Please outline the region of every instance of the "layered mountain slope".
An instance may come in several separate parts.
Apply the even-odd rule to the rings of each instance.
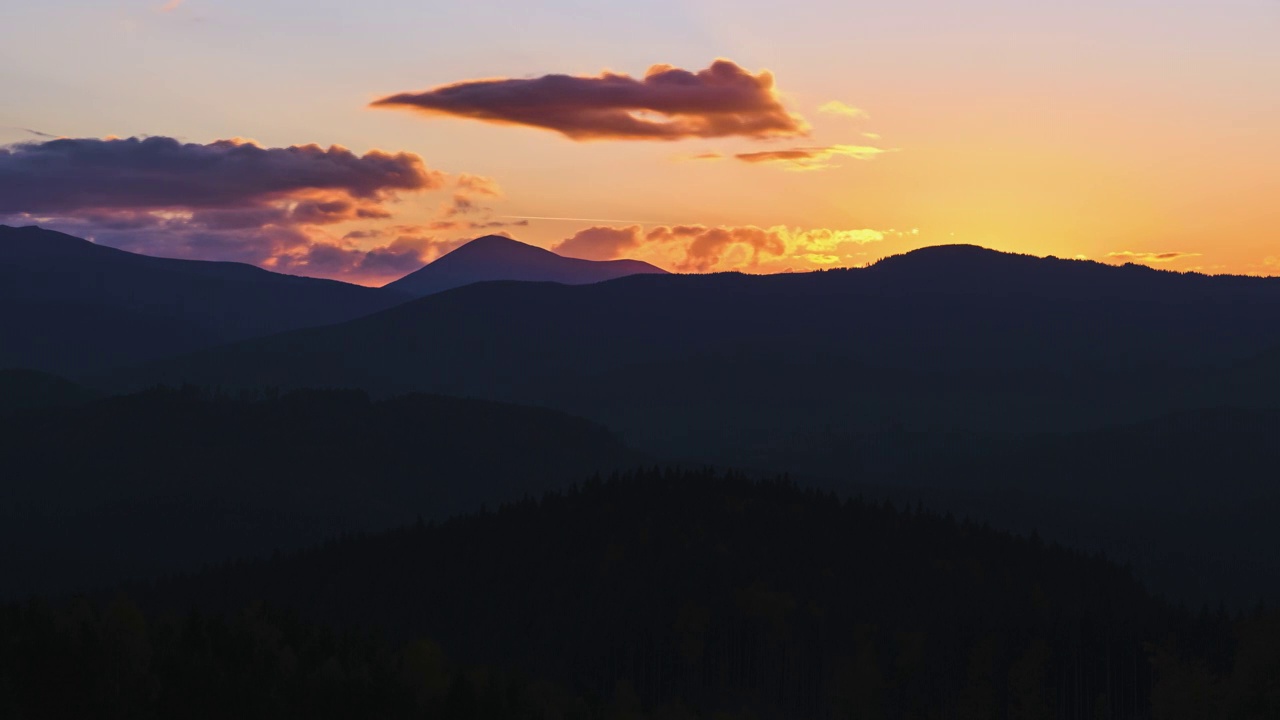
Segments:
[[[863,269],[782,275],[639,275],[587,286],[528,283],[483,283],[427,297],[357,321],[229,346],[136,370],[112,379],[115,388],[163,382],[256,387],[362,387],[379,394],[419,390],[543,404],[594,418],[669,453],[693,447],[704,454],[722,440],[753,445],[778,442],[780,431],[895,423],[919,429],[1070,429],[1139,419],[1177,408],[1233,404],[1268,397],[1269,389],[1226,381],[1234,366],[1280,344],[1280,280],[1189,275],[953,247],[924,249]]]
[[[245,264],[156,258],[118,250],[38,227],[0,228],[0,368],[28,368],[75,376],[249,338],[348,320],[393,306],[406,298],[399,293],[338,282],[279,274]]]
[[[308,545],[335,535],[430,520],[512,501],[646,461],[599,425],[549,410],[437,396],[414,395],[373,402],[359,391],[312,391],[225,396],[190,389],[160,389],[68,407],[0,414],[0,566],[5,568],[0,598],[13,599],[31,592],[58,592]]]

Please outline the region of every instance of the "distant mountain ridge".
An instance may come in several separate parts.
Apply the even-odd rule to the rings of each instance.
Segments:
[[[0,414],[0,567],[4,568],[0,600],[113,583],[125,578],[309,545],[336,534],[397,526],[422,518],[437,521],[487,505],[491,507],[647,461],[597,424],[546,409],[439,396],[413,395],[371,402],[365,392],[336,390],[221,395],[192,388],[156,388],[140,393]]]
[[[478,282],[504,280],[554,282],[573,285],[594,283],[637,274],[667,274],[664,270],[645,262],[634,260],[596,261],[565,257],[544,249],[501,236],[489,235],[472,240],[420,269],[384,287],[420,297]]]
[[[1249,388],[1220,374],[1263,361],[1249,361],[1280,345],[1280,279],[1182,274],[1072,260],[1013,255],[975,248],[943,247],[892,257],[866,268],[772,275],[636,275],[587,286],[494,282],[453,289],[339,326],[313,329],[240,344],[138,369],[110,379],[109,386],[128,389],[159,382],[259,387],[362,387],[378,394],[423,391],[544,405],[592,418],[665,455],[708,451],[710,437],[737,445],[787,429],[879,425],[889,418],[910,427],[1020,430],[1080,429],[1136,420],[1177,409],[1262,401],[1271,386]],[[1253,367],[1250,377],[1266,377],[1265,368]]]
[[[36,226],[18,228],[0,225],[0,350],[0,368],[27,368],[74,376],[293,329],[350,320],[398,304],[407,298],[395,292],[334,281],[278,274],[248,264],[159,258],[130,253]]]

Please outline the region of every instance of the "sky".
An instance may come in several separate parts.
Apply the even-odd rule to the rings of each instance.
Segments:
[[[402,0],[47,0],[6,5],[0,16],[0,223],[46,225],[109,245],[154,255],[246,261],[281,271],[381,285],[476,236],[493,232],[583,258],[636,257],[675,271],[776,272],[861,265],[918,247],[964,242],[1007,251],[1220,273],[1280,275],[1280,2],[1273,0],[1057,2],[907,0],[893,3],[715,0],[485,2],[443,3]]]

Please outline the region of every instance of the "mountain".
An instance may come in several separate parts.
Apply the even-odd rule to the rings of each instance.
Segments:
[[[1001,253],[963,246],[916,251],[860,269],[781,275],[637,275],[584,286],[506,282],[482,283],[439,293],[352,322],[241,343],[131,370],[103,381],[115,388],[186,382],[231,387],[361,387],[376,393],[424,391],[550,406],[597,420],[661,455],[710,454],[725,448],[761,450],[797,432],[894,424],[917,430],[1025,431],[1082,429],[1138,420],[1181,408],[1280,402],[1280,386],[1254,363],[1255,386],[1227,381],[1232,369],[1280,345],[1280,279],[1206,276]]]
[[[632,467],[646,460],[599,425],[550,410],[420,394],[372,402],[360,391],[305,391],[228,396],[188,389],[159,389],[72,406],[0,415],[0,566],[6,568],[0,594],[11,599],[33,592],[58,592],[313,544],[330,536],[393,527],[420,519],[435,520],[540,493],[604,472]]]
[[[501,236],[490,235],[475,239],[432,262],[419,270],[389,284],[386,288],[419,297],[482,281],[511,280],[553,282],[572,285],[588,284],[636,274],[665,274],[664,270],[644,262],[633,260],[595,261],[564,257],[550,251]]]
[[[1136,423],[1070,433],[916,433],[889,429],[876,432],[821,431],[778,444],[753,458],[756,468],[786,468],[792,478],[809,485],[910,505],[920,502],[965,517],[980,518],[997,527],[1040,536],[1080,550],[1101,550],[1118,561],[1129,563],[1149,588],[1195,607],[1205,603],[1247,607],[1280,594],[1280,557],[1264,549],[1280,545],[1280,529],[1270,516],[1280,502],[1280,488],[1271,469],[1280,464],[1280,403],[1269,409],[1217,408],[1177,412]]]
[[[1274,564],[1256,549],[1280,540],[1262,509],[1278,500],[1260,469],[1275,461],[1265,450],[1280,424],[1247,413],[1280,407],[1280,279],[1214,277],[952,247],[922,250],[859,269],[783,275],[639,275],[587,286],[496,282],[457,288],[344,324],[250,341],[140,368],[104,380],[112,387],[185,382],[227,387],[360,387],[378,395],[423,391],[546,406],[599,422],[651,455],[765,472],[789,472],[811,484],[853,491],[872,484],[902,498],[937,498],[937,506],[1141,562],[1144,577],[1187,599],[1211,595],[1256,598]],[[1192,442],[1198,435],[1141,430],[1147,420],[1207,408],[1243,412],[1251,431],[1204,436],[1212,452]]]
[[[565,686],[572,693],[614,704],[617,711],[565,713],[566,717],[736,718],[925,717],[1152,717],[1151,704],[1191,677],[1204,678],[1233,669],[1229,618],[1208,615],[1201,621],[1151,597],[1129,573],[1110,561],[930,513],[816,493],[784,482],[753,483],[729,474],[653,472],[580,486],[443,523],[342,540],[289,556],[219,568],[127,591],[155,615],[198,610],[203,618],[226,616],[260,628],[262,614],[244,608],[289,608],[306,621],[359,629],[419,648],[416,679],[445,667],[443,658]],[[1272,653],[1250,658],[1243,651],[1235,668],[1242,685],[1231,692],[1238,707],[1266,687]],[[1166,664],[1168,647],[1199,671],[1178,675]],[[442,717],[524,717],[538,714],[491,712]],[[545,703],[556,696],[534,684]]]
[[[0,349],[0,368],[30,368],[73,377],[249,338],[348,320],[390,307],[406,299],[399,293],[331,281],[278,274],[245,264],[157,258],[129,253],[42,228],[0,226]]]
[[[814,493],[784,482],[751,483],[729,474],[653,472],[585,484],[444,522],[342,538],[297,553],[221,566],[69,599],[33,599],[0,607],[0,716],[36,718],[351,718],[472,720],[482,718],[805,720],[824,718],[1274,718],[1280,613],[1263,606],[1237,616],[1182,610],[1149,595],[1125,570],[1110,561],[931,513]]]

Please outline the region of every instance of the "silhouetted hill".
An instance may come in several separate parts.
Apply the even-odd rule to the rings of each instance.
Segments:
[[[26,411],[49,407],[60,407],[83,404],[98,397],[98,393],[90,389],[56,376],[32,370],[16,369],[0,369],[0,415],[13,412]]]
[[[1157,591],[1193,604],[1227,601],[1233,607],[1249,607],[1261,598],[1280,596],[1280,557],[1268,549],[1280,545],[1280,527],[1272,518],[1272,508],[1280,506],[1280,486],[1272,469],[1280,465],[1280,409],[1219,408],[1175,413],[1135,424],[1080,432],[1009,435],[974,433],[923,434],[891,429],[875,432],[833,430],[779,439],[757,454],[751,468],[787,468],[797,479],[823,487],[846,489],[852,485],[868,495],[913,503],[922,499],[930,506],[990,521],[994,526],[1043,536],[1075,548],[1105,550],[1112,558],[1132,564],[1140,577]]]
[[[1280,409],[1280,279],[1203,276],[961,248],[930,248],[855,270],[789,275],[634,276],[587,286],[492,282],[448,291],[346,324],[247,342],[149,367],[116,381],[221,384],[225,386],[352,386],[383,395],[417,390],[549,406],[601,422],[653,455],[767,472],[789,471],[832,488],[868,484],[930,498],[1011,528],[1037,529],[1061,540],[1110,549],[1182,597],[1249,598],[1266,591],[1273,563],[1256,542],[1276,540],[1264,512],[1274,497],[1259,469],[1269,464],[1266,445],[1242,446],[1229,433],[1210,436],[1212,462],[1197,460],[1194,437],[1141,431],[1140,421],[1198,408]],[[937,461],[913,458],[919,444],[942,443],[946,449]],[[967,435],[992,448],[985,457],[963,444]],[[857,454],[863,442],[882,443],[886,449]],[[1259,430],[1248,437],[1266,437],[1270,426],[1255,417]]]
[[[848,717],[1203,719],[1274,717],[1280,661],[1280,613],[1262,606],[1235,617],[1203,608],[1196,616],[1153,599],[1120,568],[1104,560],[930,513],[802,491],[787,482],[751,483],[737,477],[664,472],[600,481],[443,523],[336,540],[303,552],[135,585],[110,600],[33,601],[0,607],[0,716],[43,718],[444,718],[684,719],[755,720]]]
[[[159,389],[70,408],[35,411],[0,419],[0,565],[5,568],[0,597],[73,588],[314,543],[330,535],[396,526],[421,517],[436,519],[557,487],[595,472],[631,466],[643,459],[598,425],[545,409],[422,395],[372,402],[360,391],[313,391],[228,398],[192,390]]]
[[[509,280],[554,282],[573,285],[594,283],[636,274],[666,274],[663,270],[645,262],[633,260],[595,261],[564,257],[550,251],[501,236],[490,235],[473,240],[414,272],[385,286],[416,297],[420,297],[482,281]]]
[[[25,367],[74,376],[287,330],[348,320],[390,307],[406,298],[398,293],[333,281],[282,275],[244,264],[155,258],[121,251],[57,232],[37,228],[0,226],[0,349],[0,368]]]
[[[351,323],[248,342],[162,363],[113,379],[114,387],[189,381],[202,384],[363,387],[380,394],[418,390],[547,405],[596,419],[663,455],[741,452],[780,432],[879,426],[890,421],[909,428],[1020,431],[1096,427],[1148,418],[1180,407],[1280,403],[1277,375],[1250,389],[1229,378],[1233,367],[1280,343],[1280,279],[1205,276],[1004,254],[964,247],[921,250],[862,269],[786,275],[640,275],[584,286],[488,282],[427,297]]]
[[[258,602],[297,609],[303,619],[345,627],[378,628],[395,641],[431,636],[450,658],[556,682],[583,696],[660,717],[710,717],[722,711],[760,718],[875,717],[1149,717],[1152,695],[1176,694],[1190,677],[1206,681],[1232,667],[1228,618],[1205,616],[1198,622],[1149,597],[1128,573],[1110,562],[929,513],[841,499],[776,482],[754,484],[733,476],[652,472],[570,490],[445,523],[334,542],[289,557],[231,566],[128,591],[152,611],[234,612]],[[1257,657],[1231,694],[1243,706],[1265,689],[1266,657]],[[1197,676],[1173,673],[1178,657],[1195,658]],[[1205,689],[1203,702],[1226,701]]]

